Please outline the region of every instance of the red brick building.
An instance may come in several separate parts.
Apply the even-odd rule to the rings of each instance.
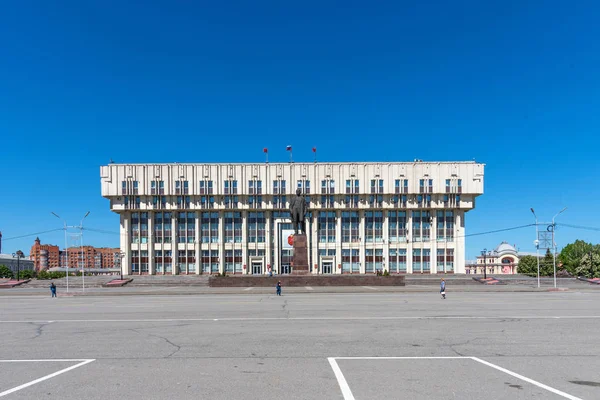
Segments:
[[[41,245],[39,237],[37,237],[30,251],[30,255],[29,259],[34,262],[34,267],[35,271],[46,270],[50,268],[59,267],[60,259],[60,251],[58,246],[54,245],[45,244]]]
[[[45,270],[57,267],[64,267],[68,262],[69,268],[81,268],[83,258],[83,263],[86,269],[97,268],[114,268],[116,263],[118,268],[118,260],[119,248],[96,248],[92,246],[74,247],[69,248],[66,252],[55,245],[41,244],[37,237],[30,251],[30,260],[34,261],[34,266],[36,271]]]

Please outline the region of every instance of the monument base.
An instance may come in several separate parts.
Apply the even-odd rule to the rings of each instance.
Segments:
[[[307,239],[306,234],[300,233],[293,236],[293,247],[294,251],[292,269],[292,275],[306,275],[310,273],[308,261],[307,243]]]

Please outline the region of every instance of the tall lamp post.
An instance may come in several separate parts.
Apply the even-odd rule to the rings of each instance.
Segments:
[[[483,249],[481,252],[482,258],[483,256],[484,264],[483,268],[484,274],[484,279],[487,279],[486,270],[486,265],[487,249]]]
[[[90,214],[89,210],[84,216],[81,221],[79,226],[80,232],[80,243],[82,262],[82,291],[85,291],[85,257],[83,243],[83,222],[86,217]]]
[[[12,254],[13,258],[17,258],[17,281],[19,280],[20,270],[20,259],[23,258],[24,258],[24,253],[20,250],[18,250],[18,251]]]
[[[68,226],[66,221],[60,217],[60,216],[53,212],[50,213],[62,221],[64,225],[65,239],[65,253],[66,275],[66,283],[67,287],[66,291],[69,292],[69,270],[68,247],[67,232],[68,228],[74,228],[80,230],[80,238],[81,242],[80,246],[82,255],[82,263],[83,261],[83,220],[90,214],[89,210],[82,219],[79,226]],[[84,274],[83,263],[82,265],[82,289],[85,290],[84,278]],[[74,269],[77,271],[77,268]]]
[[[540,269],[539,248],[539,240],[538,221],[537,216],[533,208],[529,208],[533,214],[535,218],[536,234],[536,238],[534,242],[534,243],[536,247],[537,270],[537,285],[539,289],[540,287]]]
[[[554,248],[553,260],[554,276],[554,288],[558,287],[557,286],[556,273],[556,257],[557,247],[555,241],[555,226],[556,228],[555,222],[555,218],[562,213],[568,208],[564,207],[561,211],[556,214],[552,219],[552,244]]]

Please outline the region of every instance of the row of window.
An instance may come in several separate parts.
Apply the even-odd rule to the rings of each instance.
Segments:
[[[412,221],[412,238],[409,240],[408,211],[386,211],[388,221],[388,240],[392,243],[409,241],[426,242],[431,240],[432,211],[411,211]],[[220,224],[224,224],[224,243],[242,243],[243,220],[242,212],[233,212],[224,212],[221,218],[219,212],[202,212],[199,217],[200,231],[200,242],[205,243],[220,243]],[[196,239],[196,212],[159,212],[154,214],[154,243],[170,243],[172,239],[172,219],[176,216],[176,236],[179,243],[194,243]],[[366,243],[382,243],[383,239],[384,211],[365,211],[364,216],[364,230],[362,234]],[[334,243],[338,240],[336,232],[337,222],[336,213],[331,210],[317,213],[317,235],[319,243]],[[341,243],[361,242],[360,217],[358,211],[343,211],[341,215]],[[264,243],[266,239],[266,216],[264,212],[249,212],[247,218],[247,242],[252,243]],[[436,218],[436,241],[454,241],[454,212],[450,210],[439,210],[435,212]],[[132,213],[131,222],[131,239],[133,243],[148,243],[148,213]]]
[[[175,264],[178,273],[196,273],[196,263],[195,250],[178,250]],[[341,253],[341,263],[342,273],[360,273],[360,255],[358,249],[343,249]],[[365,273],[372,273],[385,270],[383,249],[365,249]],[[391,248],[388,254],[388,271],[398,273],[407,272],[407,250]],[[412,271],[426,273],[431,271],[431,249],[414,249],[412,253]],[[224,250],[224,272],[242,273],[243,257],[242,250]],[[173,264],[173,252],[169,250],[155,250],[153,255],[156,273],[171,273]],[[218,273],[220,261],[218,250],[202,250],[200,264],[203,273]],[[452,272],[454,268],[454,249],[438,249],[436,263],[437,271]],[[131,260],[132,273],[149,273],[149,258],[148,251],[132,251]],[[322,257],[331,257],[336,255],[335,249],[320,249],[318,254]],[[264,250],[248,250],[248,257],[259,256],[264,256]],[[284,264],[286,260],[282,260]]]
[[[320,195],[320,208],[334,208],[338,205],[342,205],[348,208],[357,208],[362,203],[359,195],[346,195],[337,202],[334,195]],[[215,196],[199,196],[199,203],[195,200],[192,204],[191,196],[176,196],[175,203],[178,209],[189,209],[193,203],[195,206],[199,204],[200,208],[206,209],[215,208]],[[412,197],[419,208],[427,208],[432,206],[432,195],[428,194],[419,194]],[[230,195],[223,195],[223,204],[225,208],[239,208],[242,204],[238,195]],[[459,194],[445,194],[440,198],[444,206],[459,206],[461,199]],[[406,207],[408,203],[408,195],[392,195],[387,198],[394,207]],[[286,195],[273,195],[271,200],[274,209],[286,209],[288,204]],[[126,209],[133,209],[141,207],[141,196],[127,196],[123,198]],[[254,194],[247,196],[247,203],[250,208],[263,208],[263,195]],[[152,196],[152,206],[156,209],[166,209],[168,204],[167,196]],[[384,195],[370,195],[368,199],[369,205],[373,207],[383,207]],[[311,206],[311,196],[305,196],[308,205]]]
[[[134,195],[139,194],[139,181],[135,180],[123,180],[121,195]],[[462,193],[462,179],[446,179],[445,184],[445,189],[447,193],[453,192]],[[198,194],[203,195],[207,195],[214,194],[214,186],[212,180],[200,180],[198,187]],[[150,183],[150,195],[161,195],[165,194],[165,182],[162,180],[152,180]],[[345,193],[350,194],[356,194],[360,193],[360,181],[357,179],[349,179],[345,181]],[[189,181],[185,180],[175,180],[175,195],[186,195],[190,194],[189,185]],[[223,181],[223,194],[238,194],[238,181],[230,179]],[[326,179],[321,181],[321,194],[335,194],[335,181],[331,179]],[[384,192],[384,179],[370,179],[370,193],[375,194]],[[262,180],[255,180],[248,180],[248,194],[262,194]],[[433,179],[419,179],[419,193],[433,193]],[[286,180],[279,179],[272,181],[273,194],[286,194]],[[394,183],[395,193],[408,193],[408,179],[396,179]],[[311,187],[310,180],[297,180],[296,188],[301,189],[303,193],[310,194]]]

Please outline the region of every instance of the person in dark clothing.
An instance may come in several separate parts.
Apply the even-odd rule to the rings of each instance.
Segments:
[[[279,280],[276,287],[276,294],[279,296],[281,296],[281,283]]]
[[[56,291],[56,287],[54,283],[52,282],[50,286],[51,294],[53,298],[56,297],[57,297]]]
[[[440,289],[440,293],[443,299],[447,298],[446,297],[445,291],[446,285],[446,283],[444,279],[442,279],[441,282]]]

